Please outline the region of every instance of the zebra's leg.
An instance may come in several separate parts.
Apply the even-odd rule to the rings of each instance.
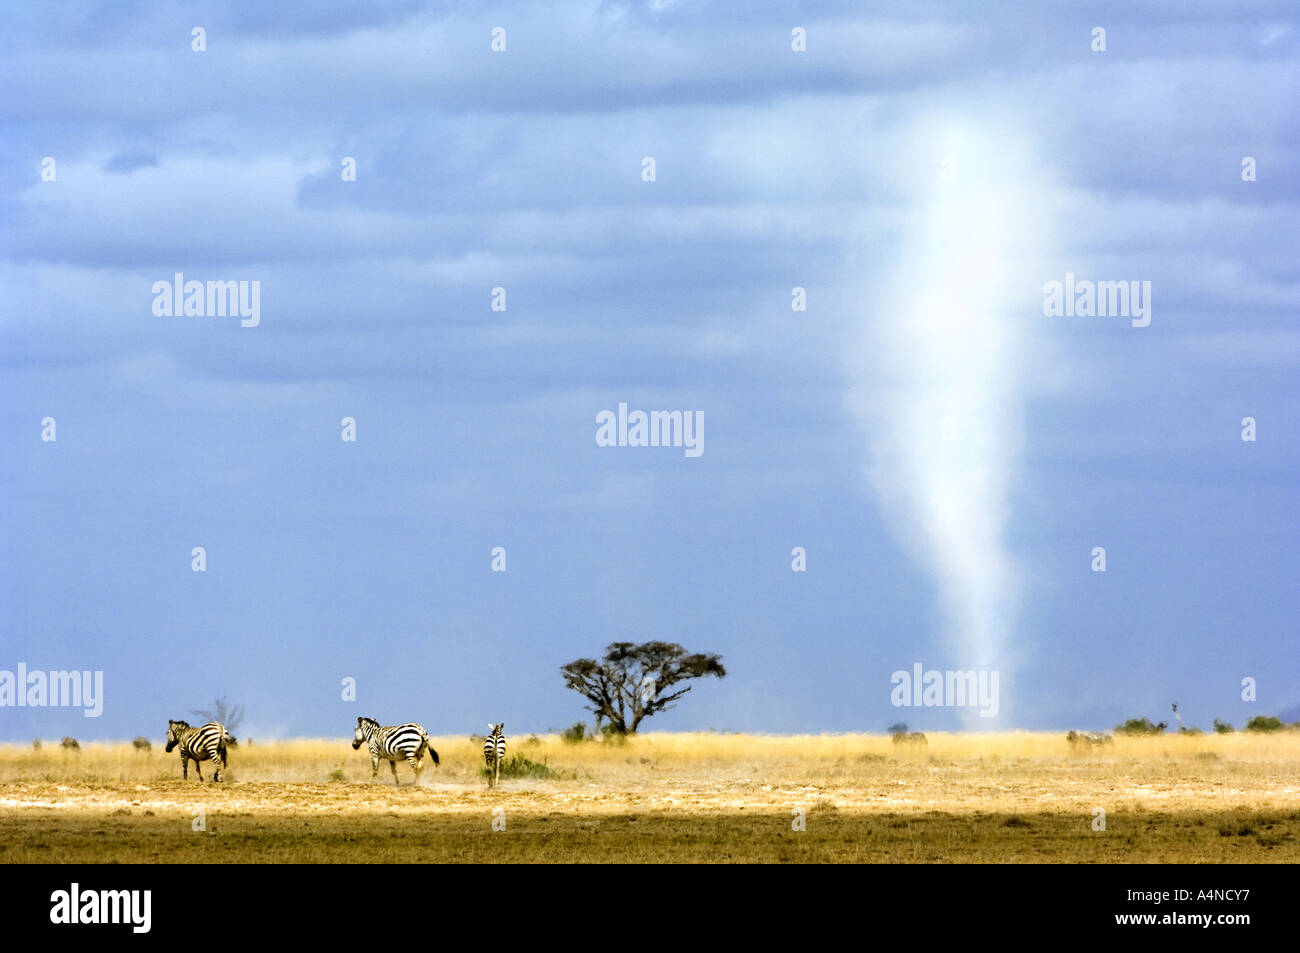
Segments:
[[[413,755],[408,757],[409,762],[413,768],[415,775],[415,781],[418,783],[423,767],[423,758]]]
[[[196,770],[199,780],[202,781],[201,766],[201,761],[197,757],[194,758],[196,766]]]
[[[390,760],[389,762],[394,780],[396,786],[400,786],[396,764],[396,760]]]
[[[183,772],[183,779],[187,780],[188,776],[188,756],[182,752],[181,757]]]
[[[222,761],[220,753],[214,751],[211,756],[211,759],[214,765],[214,783],[221,781],[221,773]]]
[[[379,760],[378,755],[372,754],[372,780],[377,779],[377,773]]]

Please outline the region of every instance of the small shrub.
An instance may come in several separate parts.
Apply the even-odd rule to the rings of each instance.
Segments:
[[[608,723],[600,725],[600,732],[605,742],[617,744],[626,744],[628,740],[628,734],[619,730],[615,725]]]
[[[1115,733],[1127,735],[1142,735],[1157,734],[1163,731],[1164,725],[1156,725],[1146,718],[1132,718],[1115,727]]]
[[[32,745],[33,749],[37,751],[41,750],[43,746],[42,740],[38,738],[33,740]]]
[[[911,745],[928,746],[928,741],[924,733],[918,732],[908,732],[904,733],[895,733],[892,737],[893,743],[897,745]]]
[[[571,743],[577,743],[592,739],[587,732],[587,725],[582,722],[577,722],[564,730],[561,734],[561,738],[564,742]]]
[[[1224,722],[1218,719],[1214,719],[1213,726],[1215,732],[1221,734],[1234,733],[1236,729],[1231,723]]]
[[[328,779],[333,782],[342,782],[346,780],[344,770],[340,768],[331,772]]]
[[[1245,726],[1245,731],[1256,732],[1274,732],[1282,729],[1283,724],[1278,718],[1271,716],[1257,716],[1250,719]]]
[[[559,776],[557,772],[552,769],[544,762],[535,762],[522,755],[517,754],[502,761],[500,767],[500,776],[507,778],[528,778],[551,779]],[[485,777],[490,776],[485,764],[480,770],[480,774]]]

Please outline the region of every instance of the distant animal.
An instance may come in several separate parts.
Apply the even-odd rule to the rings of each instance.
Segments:
[[[221,781],[221,769],[227,766],[227,744],[229,736],[224,726],[218,722],[212,721],[196,728],[181,720],[169,720],[165,751],[170,752],[179,747],[184,779],[188,779],[188,761],[195,760],[199,780],[202,781],[201,764],[204,760],[212,761],[214,768],[213,783]]]
[[[1188,730],[1184,724],[1178,709],[1178,705],[1175,701],[1172,705],[1172,711],[1176,719],[1179,733],[1186,733]]]
[[[892,736],[893,744],[920,745],[928,745],[928,741],[925,735],[920,732],[895,732]]]
[[[133,740],[132,745],[137,751],[148,752],[152,751],[152,745],[150,741],[142,735]]]
[[[1167,727],[1167,723],[1163,721],[1154,726],[1156,733],[1162,733]]]
[[[483,741],[483,753],[487,767],[489,787],[495,787],[499,779],[500,769],[506,753],[506,740],[503,733],[504,723],[488,725],[492,733]]]
[[[372,762],[372,778],[377,776],[379,762],[381,758],[389,761],[395,784],[400,785],[396,765],[397,760],[404,759],[413,767],[417,783],[423,768],[423,761],[426,750],[435,765],[440,765],[439,757],[423,727],[417,723],[410,723],[394,726],[381,726],[374,718],[358,717],[352,747],[356,750],[367,743]]]
[[[67,736],[62,738],[60,743],[61,747],[66,750],[80,750],[80,745],[77,739]]]
[[[33,749],[38,751],[42,749],[43,745],[42,741],[38,738],[33,740],[32,745]]]
[[[1072,730],[1067,733],[1067,741],[1073,746],[1097,746],[1114,743],[1111,735],[1092,731],[1077,732]]]

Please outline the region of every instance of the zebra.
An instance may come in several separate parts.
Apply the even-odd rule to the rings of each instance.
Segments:
[[[426,749],[435,766],[440,764],[439,757],[423,727],[417,723],[408,723],[396,726],[381,726],[374,718],[358,717],[352,747],[357,751],[363,743],[367,742],[372,762],[372,778],[377,776],[379,760],[386,759],[390,764],[395,784],[400,786],[396,765],[397,760],[404,759],[413,767],[417,783],[423,767],[424,756]]]
[[[491,733],[485,740],[483,746],[483,753],[487,767],[489,787],[494,787],[499,779],[500,768],[506,754],[506,741],[503,733],[504,723],[494,724],[488,723]]]
[[[223,725],[215,721],[209,722],[195,729],[183,720],[169,720],[165,751],[170,753],[174,749],[179,747],[184,779],[188,779],[188,760],[196,761],[196,770],[202,782],[201,766],[202,760],[211,760],[214,766],[214,783],[221,781],[221,770],[227,763],[226,745],[230,737]]]
[[[1072,730],[1067,733],[1066,739],[1072,747],[1081,746],[1099,746],[1113,743],[1112,735],[1093,731],[1076,731]]]

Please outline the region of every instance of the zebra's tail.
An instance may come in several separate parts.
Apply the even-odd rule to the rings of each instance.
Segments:
[[[426,731],[424,734],[424,743],[431,758],[435,766],[440,766],[440,761],[439,756],[435,749],[434,750]]]

